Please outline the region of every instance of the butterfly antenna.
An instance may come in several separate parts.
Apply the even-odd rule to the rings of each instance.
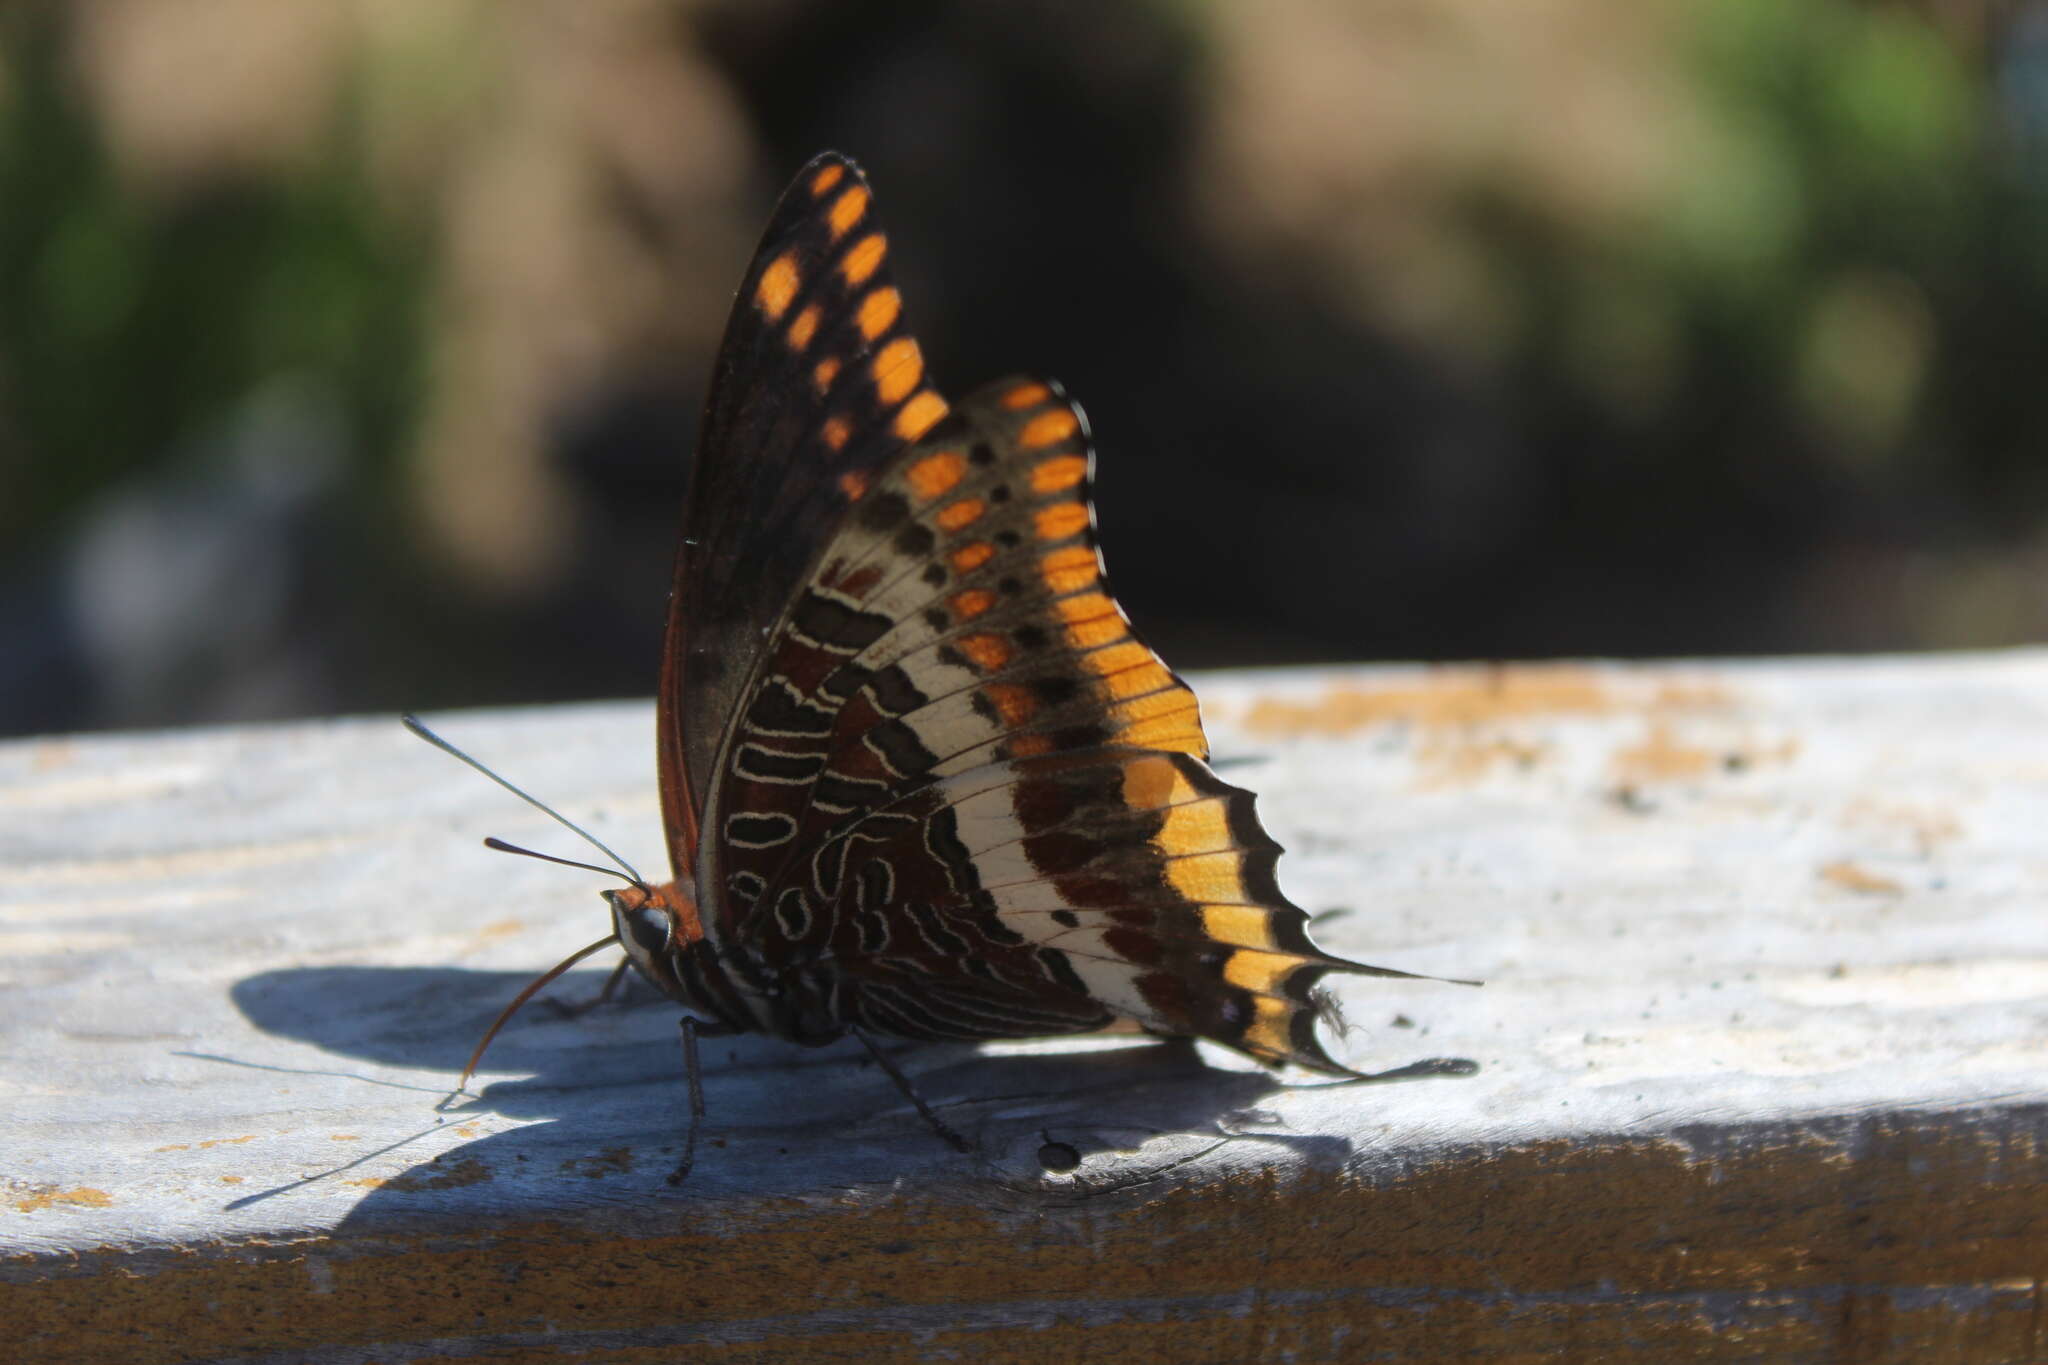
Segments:
[[[582,948],[527,985],[496,1018],[472,1053],[458,1082],[457,1093],[461,1092],[479,1065],[488,1047],[496,1035],[512,1016],[538,992],[585,958],[621,941],[613,934]]]
[[[474,769],[572,831],[608,857],[621,869],[632,884],[644,890],[648,889],[648,884],[622,857],[590,833],[532,795],[515,785],[431,730],[413,714],[404,714],[400,722],[413,734]],[[551,861],[563,862],[568,860],[550,858],[546,855],[530,854]],[[528,852],[506,844],[505,850],[523,853]],[[588,867],[587,863],[570,865]]]
[[[486,836],[482,843],[491,850],[528,857],[547,862],[595,872],[608,877],[621,875],[618,870],[595,864],[548,854],[509,843],[494,836]],[[633,884],[651,895],[651,889],[636,880]]]

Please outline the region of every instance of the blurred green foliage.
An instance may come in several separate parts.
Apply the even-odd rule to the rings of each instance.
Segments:
[[[63,10],[30,5],[0,12],[0,537],[14,548],[58,535],[69,516],[114,482],[204,434],[235,404],[273,378],[310,378],[335,398],[358,453],[386,457],[400,449],[421,386],[422,310],[431,258],[425,235],[381,207],[363,170],[347,108],[336,111],[326,149],[291,174],[233,175],[151,196],[123,179],[68,74]]]

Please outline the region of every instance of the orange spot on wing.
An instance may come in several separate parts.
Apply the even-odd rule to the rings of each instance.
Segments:
[[[821,393],[828,391],[837,376],[841,366],[840,359],[829,357],[818,363],[814,369],[813,378],[816,389]]]
[[[950,600],[950,605],[956,617],[961,620],[971,619],[981,614],[994,604],[995,598],[993,593],[982,589],[970,589],[954,595]]]
[[[935,518],[936,525],[948,532],[956,532],[971,524],[985,512],[985,505],[982,500],[975,498],[961,498],[942,509]]]
[[[1004,724],[1014,727],[1025,724],[1037,711],[1037,699],[1027,688],[1013,684],[994,684],[985,688],[982,694],[993,706]]]
[[[821,198],[843,179],[844,165],[834,164],[821,168],[811,180],[810,191],[814,198]]]
[[[1064,408],[1039,415],[1027,422],[1017,438],[1020,448],[1033,449],[1054,444],[1067,439],[1079,431],[1079,421],[1071,410]]]
[[[894,424],[895,432],[906,441],[917,441],[934,425],[947,415],[948,407],[944,400],[930,390],[925,390],[912,397],[898,412]]]
[[[1033,466],[1030,477],[1032,491],[1042,494],[1053,493],[1072,488],[1086,477],[1089,462],[1083,455],[1056,456]]]
[[[795,261],[795,252],[789,251],[779,256],[764,269],[756,288],[756,303],[771,320],[779,319],[793,299],[801,283],[801,277]]]
[[[1199,720],[1199,709],[1190,693],[1177,688],[1118,705],[1114,710],[1121,724],[1115,739],[1133,747],[1184,752],[1201,758],[1208,751]]]
[[[831,235],[835,240],[857,223],[866,212],[869,201],[869,193],[865,187],[856,185],[847,189],[834,203],[828,213],[828,219]]]
[[[1009,642],[1001,635],[984,633],[962,637],[956,643],[956,647],[981,672],[995,672],[1006,666],[1013,656]]]
[[[1033,757],[1050,751],[1053,747],[1053,737],[1042,734],[1025,734],[1011,737],[1003,746],[1004,756],[1011,758]]]
[[[816,303],[804,308],[790,324],[787,335],[788,342],[792,349],[798,352],[805,350],[814,338],[820,321],[821,309]]]
[[[1240,950],[1231,954],[1224,964],[1223,977],[1230,984],[1262,996],[1284,996],[1289,977],[1308,960],[1292,954]]]
[[[841,262],[841,271],[848,283],[857,286],[865,283],[874,273],[886,255],[886,240],[883,234],[875,233],[866,237],[849,251]]]
[[[951,490],[964,476],[966,464],[958,451],[942,451],[914,462],[906,471],[906,481],[914,495],[925,502],[934,499]]]
[[[1010,390],[1000,400],[1001,406],[1008,410],[1018,411],[1050,401],[1055,396],[1046,385],[1039,383],[1025,383]]]
[[[1041,570],[1045,582],[1055,594],[1062,595],[1080,590],[1094,583],[1099,575],[1098,561],[1094,550],[1084,546],[1073,546],[1054,551],[1044,556],[1041,562]]]
[[[1285,1000],[1266,995],[1253,995],[1251,999],[1255,1012],[1255,1019],[1246,1027],[1241,1041],[1249,1047],[1285,1057],[1292,1055],[1294,1048],[1291,1031],[1291,1021],[1298,1007]]]
[[[1162,827],[1153,840],[1154,845],[1169,858],[1234,848],[1221,800],[1200,800],[1167,807]],[[1199,896],[1195,899],[1230,900],[1230,896]]]
[[[1164,665],[1153,659],[1106,675],[1104,680],[1114,698],[1125,700],[1158,692],[1175,686],[1172,674]]]
[[[987,542],[977,541],[962,546],[952,551],[949,556],[949,562],[956,573],[965,574],[973,571],[989,561],[995,554],[995,548]]]
[[[1105,594],[1098,592],[1090,592],[1064,598],[1054,603],[1055,608],[1063,619],[1071,625],[1103,617],[1118,617],[1118,610],[1114,602]]]
[[[1146,810],[1169,806],[1192,797],[1194,789],[1171,760],[1160,755],[1134,760],[1126,766],[1122,785],[1124,801],[1132,808]]]
[[[1095,649],[1084,655],[1082,661],[1090,670],[1107,679],[1122,675],[1152,662],[1153,657],[1150,650],[1137,641],[1126,639],[1122,642]],[[1104,618],[1115,621],[1119,627],[1123,624],[1119,618]]]
[[[1198,717],[1199,709],[1192,693],[1182,688],[1177,688],[1170,691],[1158,692],[1120,704],[1113,709],[1117,718],[1126,724],[1157,719],[1169,719],[1183,716]]]
[[[1086,528],[1089,523],[1089,513],[1085,504],[1078,502],[1066,502],[1038,510],[1034,519],[1036,533],[1041,540],[1063,539],[1076,534]]]
[[[1271,926],[1271,913],[1262,907],[1235,905],[1208,905],[1201,908],[1202,929],[1212,938],[1222,943],[1255,948],[1268,948],[1276,945]]]
[[[920,351],[915,341],[908,337],[900,337],[883,348],[872,363],[871,371],[880,400],[885,404],[893,404],[903,399],[921,380],[923,371]]]
[[[847,471],[840,476],[839,481],[840,488],[850,501],[858,501],[870,487],[869,475],[861,471]]]
[[[884,334],[897,320],[901,309],[900,293],[892,287],[884,286],[871,292],[863,299],[856,316],[857,324],[865,338],[872,341]]]
[[[1167,881],[1181,894],[1194,901],[1241,901],[1246,897],[1239,871],[1240,856],[1233,852],[1204,852],[1166,862]]]
[[[1125,637],[1128,633],[1128,627],[1120,615],[1113,613],[1070,625],[1065,633],[1071,646],[1078,650],[1091,650]]]
[[[826,420],[821,429],[821,436],[826,445],[835,452],[843,450],[850,436],[851,430],[849,421],[844,416],[835,416]]]

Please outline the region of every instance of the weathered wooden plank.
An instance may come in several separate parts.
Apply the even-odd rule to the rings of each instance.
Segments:
[[[501,1037],[472,1103],[434,1112],[482,1025],[529,975],[605,930],[595,877],[484,853],[481,833],[574,853],[555,827],[381,719],[0,746],[1,1296],[20,1360],[753,1359],[850,1355],[1235,1359],[2030,1360],[2048,1355],[2048,653],[1802,663],[1283,672],[1198,678],[1218,748],[1290,851],[1281,876],[1334,948],[1389,966],[1487,978],[1484,990],[1378,980],[1337,983],[1354,1030],[1338,1050],[1360,1066],[1470,1056],[1479,1076],[1365,1086],[1289,1085],[1211,1049],[1121,1039],[904,1051],[903,1063],[980,1154],[948,1152],[852,1045],[809,1051],[751,1038],[711,1049],[709,1146],[687,1187],[665,1186],[683,1107],[672,1010],[650,1000],[567,1019],[537,1007]],[[648,707],[625,704],[438,717],[446,731],[646,865],[660,860]],[[1082,1154],[1073,1173],[1041,1168],[1048,1141]],[[586,997],[603,975],[594,964],[558,992]]]

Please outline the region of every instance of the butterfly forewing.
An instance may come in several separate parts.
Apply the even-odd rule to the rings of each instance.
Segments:
[[[946,414],[946,405],[927,381],[917,343],[907,332],[867,181],[852,162],[829,152],[807,165],[780,201],[739,291],[714,372],[694,462],[670,608],[661,687],[659,758],[671,856],[680,875],[692,870],[716,750],[750,680],[763,646],[851,498],[874,469],[890,461]]]

